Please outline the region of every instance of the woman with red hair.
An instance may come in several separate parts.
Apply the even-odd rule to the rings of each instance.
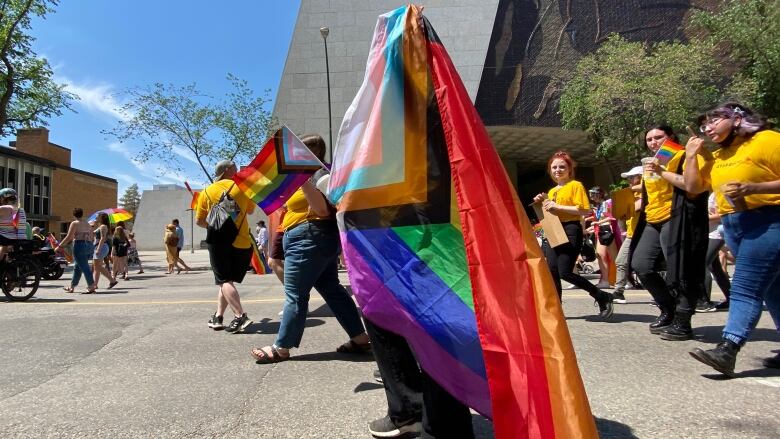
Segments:
[[[566,151],[557,151],[548,162],[548,172],[557,185],[545,193],[540,193],[534,198],[534,202],[542,202],[542,206],[545,212],[555,215],[560,219],[569,241],[554,248],[545,240],[543,244],[544,253],[560,298],[562,293],[561,280],[562,279],[589,293],[597,301],[600,311],[599,316],[604,319],[610,318],[613,312],[613,298],[611,294],[599,289],[582,276],[573,272],[583,241],[583,230],[581,222],[583,216],[591,214],[587,192],[581,182],[574,179],[576,164]]]

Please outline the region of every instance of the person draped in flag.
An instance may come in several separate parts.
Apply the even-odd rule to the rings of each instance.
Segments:
[[[581,222],[583,216],[591,214],[590,205],[587,193],[582,183],[574,179],[576,164],[566,151],[558,151],[552,155],[548,163],[548,173],[556,184],[548,193],[540,193],[534,198],[534,202],[541,202],[545,211],[558,217],[562,224],[569,242],[553,248],[545,239],[543,243],[543,248],[549,269],[553,276],[556,288],[560,297],[562,293],[561,280],[568,282],[588,292],[598,305],[599,309],[599,316],[604,319],[609,319],[613,313],[613,299],[612,295],[598,288],[586,279],[578,274],[574,273],[574,269],[583,240],[583,230]]]
[[[289,359],[291,349],[299,347],[303,336],[311,289],[316,288],[326,302],[349,337],[348,341],[337,348],[338,353],[370,353],[370,343],[354,302],[338,279],[337,257],[340,251],[338,229],[333,211],[325,197],[315,186],[312,180],[318,177],[316,173],[313,178],[304,183],[286,203],[287,209],[283,222],[284,278],[285,301],[278,336],[273,345],[250,350],[257,363],[275,363]],[[326,149],[324,140],[318,135],[306,135],[300,139],[322,162]]]
[[[695,349],[689,353],[699,361],[728,376],[734,376],[737,354],[749,339],[759,320],[765,303],[776,326],[780,331],[780,277],[778,270],[780,266],[780,133],[768,129],[766,119],[743,105],[736,103],[726,103],[700,117],[701,131],[721,148],[715,152],[711,166],[702,166],[699,162],[704,140],[693,136],[686,145],[684,178],[687,189],[694,193],[704,193],[711,188],[715,192],[717,207],[724,227],[726,243],[737,259],[731,285],[729,311],[721,342],[712,350]],[[780,368],[780,353],[763,361],[765,367]]]
[[[632,268],[638,275],[643,286],[649,291],[660,310],[658,318],[649,325],[649,331],[665,340],[679,341],[692,339],[691,317],[694,313],[697,302],[704,292],[705,262],[708,235],[707,194],[699,195],[686,192],[682,174],[685,166],[684,151],[680,150],[673,154],[664,168],[657,160],[644,164],[643,182],[645,206],[637,224],[631,244],[633,248]],[[645,132],[644,140],[649,151],[655,154],[671,141],[679,145],[679,140],[672,129],[665,125],[658,125]],[[666,261],[666,277],[660,274],[664,258]],[[701,166],[705,165],[704,159],[700,156]]]

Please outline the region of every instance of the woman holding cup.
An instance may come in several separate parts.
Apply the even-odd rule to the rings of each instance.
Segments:
[[[778,270],[780,266],[780,133],[769,130],[765,119],[741,104],[727,103],[700,117],[700,130],[721,148],[713,154],[715,160],[710,170],[696,165],[695,158],[702,150],[704,140],[693,136],[686,145],[686,162],[692,163],[686,167],[684,178],[688,190],[695,193],[713,189],[724,229],[726,242],[736,258],[735,270],[731,283],[729,312],[721,343],[712,350],[695,349],[689,353],[699,361],[728,376],[733,376],[737,353],[748,340],[760,317],[763,303],[767,306],[777,328],[780,329],[780,277]],[[780,354],[763,360],[766,367],[780,368]]]
[[[599,316],[604,319],[610,318],[613,313],[613,298],[611,294],[599,289],[582,276],[573,272],[583,241],[583,230],[581,222],[583,216],[591,214],[587,193],[582,183],[574,179],[575,163],[566,151],[557,151],[550,159],[548,163],[548,172],[557,185],[546,193],[540,193],[534,198],[534,202],[541,203],[544,211],[558,217],[561,222],[569,242],[552,248],[546,240],[543,243],[543,250],[560,298],[562,292],[561,283],[562,279],[589,293],[596,301],[599,307]]]
[[[651,334],[659,334],[662,339],[679,341],[694,338],[690,323],[698,299],[704,288],[704,254],[699,258],[681,248],[682,239],[689,245],[685,248],[698,248],[690,244],[698,238],[706,238],[706,198],[701,209],[687,208],[689,194],[685,192],[685,185],[680,168],[683,164],[684,150],[673,154],[664,168],[655,156],[666,141],[680,142],[671,128],[665,125],[659,125],[647,131],[644,138],[646,146],[654,155],[643,159],[644,211],[638,222],[632,242],[633,252],[632,267],[659,307],[661,312],[658,318],[648,326]],[[667,259],[667,277],[661,276],[662,262]],[[690,215],[689,211],[695,211],[696,215]],[[700,197],[694,197],[698,203]],[[706,250],[706,241],[702,243]],[[673,291],[671,285],[678,290]]]

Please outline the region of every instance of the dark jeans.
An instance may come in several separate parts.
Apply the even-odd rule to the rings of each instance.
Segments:
[[[705,295],[704,300],[711,301],[711,290],[713,276],[728,301],[731,285],[729,277],[723,268],[718,257],[719,251],[723,246],[725,242],[723,239],[713,239],[709,239],[706,257],[706,265],[709,269],[705,278]]]
[[[668,244],[670,221],[659,224],[653,224],[647,223],[642,231],[633,253],[631,268],[636,272],[642,283],[662,310],[674,310],[676,302],[669,289],[664,278],[659,273],[663,268],[663,262],[666,256]]]
[[[314,221],[301,224],[285,232],[283,237],[285,257],[284,277],[285,300],[280,327],[275,344],[280,347],[287,348],[299,347],[304,332],[310,296],[312,287],[318,291],[336,317],[339,323],[350,338],[363,334],[364,330],[356,305],[338,278],[337,260],[340,249],[338,230],[335,221]]]
[[[578,288],[585,290],[595,299],[599,300],[603,299],[606,294],[586,279],[578,274],[574,273],[574,268],[582,246],[583,240],[583,231],[580,222],[565,222],[563,224],[569,243],[552,248],[546,240],[543,243],[543,249],[546,260],[554,281],[559,298],[562,294],[561,279],[576,286]]]
[[[458,438],[469,439],[474,437],[469,408],[454,398],[420,368],[408,344],[404,338],[381,328],[366,320],[365,325],[383,382],[388,404],[388,415],[397,425],[413,419],[423,421],[423,438]]]

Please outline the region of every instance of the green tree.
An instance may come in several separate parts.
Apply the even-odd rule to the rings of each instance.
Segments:
[[[693,45],[676,42],[665,42],[652,45],[628,41],[617,35],[612,35],[597,51],[582,58],[578,64],[573,78],[565,87],[561,97],[559,110],[565,129],[583,129],[597,146],[597,152],[603,157],[622,155],[632,159],[645,155],[646,151],[639,139],[643,131],[654,124],[667,123],[678,129],[683,128],[695,114],[715,104],[721,98],[718,85],[722,77],[711,45],[705,43]]]
[[[125,116],[115,127],[103,132],[123,142],[132,141],[142,144],[137,159],[142,163],[152,160],[160,164],[159,169],[184,172],[183,160],[191,160],[196,163],[208,181],[212,181],[210,169],[218,161],[224,159],[240,160],[252,157],[258,150],[267,135],[272,122],[270,111],[266,108],[269,102],[268,91],[262,96],[256,96],[246,81],[229,74],[228,79],[234,89],[220,101],[199,91],[195,83],[184,86],[167,85],[158,83],[146,87],[131,89],[123,94],[127,102],[120,110]]]
[[[692,28],[707,31],[709,41],[716,44],[727,63],[735,67],[733,79],[725,91],[725,98],[741,101],[767,115],[775,118],[780,116],[780,0],[727,0],[717,12],[699,11],[692,16]]]
[[[5,136],[14,133],[17,128],[35,125],[47,125],[47,118],[61,115],[64,108],[71,109],[71,103],[77,96],[65,90],[65,86],[54,82],[52,78],[53,72],[47,60],[36,55],[31,46],[34,39],[30,34],[32,17],[45,17],[58,4],[58,0],[5,0],[0,3],[0,135]]]
[[[126,188],[124,195],[119,199],[119,206],[131,213],[135,216],[137,212],[141,200],[141,196],[139,192],[138,184],[132,184]]]

